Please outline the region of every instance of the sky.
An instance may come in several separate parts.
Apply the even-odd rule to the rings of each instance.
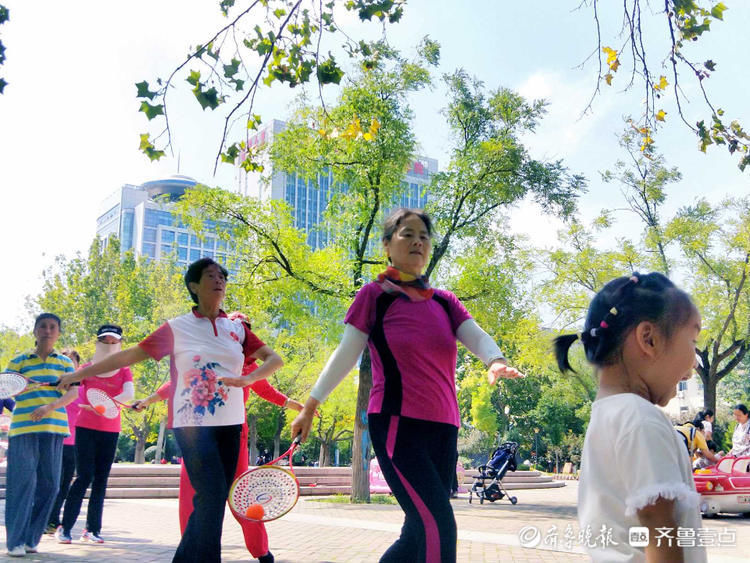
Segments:
[[[222,125],[219,115],[201,111],[186,90],[174,90],[170,108],[174,130],[174,153],[153,164],[138,151],[139,134],[149,130],[145,117],[138,110],[134,83],[166,75],[183,60],[191,47],[211,36],[225,21],[218,9],[218,0],[173,0],[116,2],[1,0],[10,11],[11,20],[0,28],[7,58],[0,73],[9,83],[0,99],[0,185],[4,213],[0,226],[4,263],[12,266],[0,280],[0,326],[27,328],[32,317],[26,308],[27,299],[40,291],[43,270],[53,265],[55,256],[86,252],[95,234],[95,222],[103,200],[121,186],[181,173],[209,185],[232,186],[235,172],[227,165],[212,173]],[[388,41],[408,55],[425,34],[441,43],[441,60],[434,86],[411,97],[419,153],[446,163],[452,144],[440,114],[445,98],[439,76],[460,67],[483,81],[487,88],[509,87],[531,99],[546,99],[548,112],[534,134],[523,138],[535,158],[562,159],[572,172],[585,174],[590,184],[579,205],[582,220],[591,220],[601,209],[621,206],[618,187],[601,182],[599,174],[624,156],[616,141],[626,115],[640,114],[642,91],[623,91],[627,68],[625,60],[612,88],[604,86],[589,115],[581,115],[595,87],[595,66],[578,67],[595,48],[595,30],[590,12],[576,0],[550,0],[533,2],[409,0],[402,22],[388,28]],[[736,167],[737,160],[718,148],[701,155],[693,134],[678,121],[671,96],[664,97],[667,122],[657,138],[658,150],[683,173],[683,181],[671,189],[666,211],[671,212],[701,196],[716,202],[727,195],[747,195],[750,171],[743,174]],[[696,45],[719,65],[707,85],[726,113],[750,127],[750,110],[746,102],[750,79],[743,65],[745,49],[737,49],[750,26],[750,5],[728,3],[725,22],[715,22],[713,31]],[[525,203],[512,210],[508,226],[540,246],[552,247],[563,224],[555,217],[543,216],[533,204]],[[286,117],[299,91],[277,86],[258,95],[255,108],[267,120]],[[618,45],[619,13],[602,13],[604,44]],[[618,213],[613,236],[637,236],[641,227],[625,213]],[[693,121],[705,117],[693,84],[686,80],[687,112]],[[662,15],[649,19],[655,61],[660,60]],[[365,27],[349,17],[353,31],[373,34],[373,26]]]

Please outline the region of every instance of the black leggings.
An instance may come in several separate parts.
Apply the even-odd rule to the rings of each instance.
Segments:
[[[69,491],[75,471],[76,458],[75,451],[75,445],[63,445],[61,477],[59,491],[52,509],[49,519],[49,524],[55,528],[61,524],[60,517],[60,511]]]
[[[456,561],[456,548],[457,536],[456,525],[450,501],[450,491],[455,471],[455,460],[458,429],[452,425],[404,417],[379,414],[369,414],[369,429],[374,449],[384,476],[393,493],[405,513],[405,519],[399,539],[382,555],[381,562],[452,563]]]
[[[76,469],[77,477],[70,489],[65,504],[62,525],[65,532],[69,534],[79,515],[82,502],[87,488],[91,483],[91,494],[88,505],[86,530],[99,536],[101,530],[103,506],[110,469],[114,459],[119,433],[115,432],[105,432],[76,426]]]

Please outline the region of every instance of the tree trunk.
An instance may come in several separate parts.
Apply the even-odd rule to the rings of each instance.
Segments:
[[[370,502],[369,475],[370,443],[367,415],[367,410],[372,382],[371,363],[369,349],[365,348],[360,364],[357,400],[352,450],[352,493],[351,497],[353,501],[364,502]]]
[[[280,454],[280,436],[284,426],[285,417],[284,417],[283,411],[279,413],[277,421],[277,427],[275,432],[273,441],[274,445],[274,449],[273,458],[277,458]]]
[[[160,426],[159,431],[157,442],[157,448],[155,454],[155,460],[158,464],[160,462],[163,456],[164,442],[165,438],[166,424],[166,420],[162,419],[160,422]]]
[[[709,376],[706,381],[702,378],[704,389],[704,409],[710,409],[714,412],[716,412],[716,389],[718,381],[717,380],[714,373],[709,373]]]
[[[144,421],[141,427],[135,428],[134,432],[136,439],[136,444],[134,458],[134,463],[139,464],[145,463],[145,449],[146,439],[148,432],[147,423]]]
[[[321,441],[320,447],[319,460],[319,467],[325,467],[330,466],[330,443]]]
[[[249,458],[251,465],[255,465],[258,458],[257,437],[257,415],[251,413],[248,417],[248,424],[249,430],[248,434]]]

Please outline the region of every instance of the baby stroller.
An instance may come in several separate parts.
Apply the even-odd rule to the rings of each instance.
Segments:
[[[481,505],[486,500],[493,502],[502,499],[505,495],[514,506],[517,502],[517,498],[510,495],[500,482],[508,470],[516,471],[516,454],[518,447],[517,442],[505,442],[493,451],[487,464],[478,468],[479,474],[471,488],[469,496],[469,503],[472,503],[472,495],[474,494],[478,497]],[[489,485],[485,482],[489,480]]]

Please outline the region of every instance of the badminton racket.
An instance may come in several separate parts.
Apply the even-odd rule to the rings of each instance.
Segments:
[[[103,390],[96,388],[91,388],[86,391],[86,397],[89,403],[97,413],[107,418],[113,419],[117,417],[120,410],[120,406],[128,408],[134,408],[132,405],[121,402],[111,397]]]
[[[4,372],[0,374],[0,399],[4,399],[12,397],[26,391],[30,391],[36,388],[47,386],[53,387],[59,383],[59,379],[55,376],[35,376],[25,377],[19,373],[15,372]],[[55,378],[50,382],[48,378]]]
[[[246,520],[267,522],[277,519],[287,513],[295,506],[300,494],[299,484],[293,470],[292,460],[293,452],[302,439],[299,434],[293,441],[289,449],[283,454],[271,462],[248,470],[238,477],[231,486],[228,500],[231,511],[238,517]],[[281,460],[288,456],[288,468],[275,465]]]

